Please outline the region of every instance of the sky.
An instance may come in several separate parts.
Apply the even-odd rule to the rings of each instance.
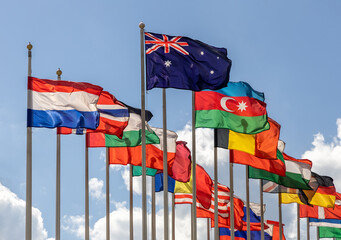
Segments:
[[[99,85],[114,95],[118,99],[132,106],[140,107],[140,55],[139,22],[144,21],[147,31],[172,35],[187,36],[217,47],[225,47],[232,62],[230,81],[246,81],[257,91],[264,92],[269,116],[282,125],[280,139],[286,142],[286,153],[297,158],[307,158],[313,161],[313,172],[333,177],[336,188],[340,192],[341,148],[340,73],[341,55],[340,40],[341,2],[337,0],[271,1],[267,0],[161,1],[152,0],[138,1],[93,1],[85,0],[65,1],[13,1],[3,2],[0,11],[1,81],[3,92],[0,96],[0,149],[0,239],[25,239],[26,149],[27,43],[32,42],[32,75],[39,78],[57,79],[56,71],[59,67],[62,71],[62,79]],[[33,129],[33,239],[55,239],[55,175],[56,131],[49,129]],[[62,136],[61,175],[61,239],[84,239],[84,136]],[[90,149],[90,235],[93,240],[105,239],[105,149]],[[110,170],[111,239],[129,239],[129,218],[128,166],[112,166]],[[167,123],[168,129],[178,132],[178,140],[185,140],[191,148],[191,91],[168,89],[167,94]],[[213,132],[208,129],[197,129],[197,160],[213,178]],[[162,105],[160,89],[153,89],[146,93],[146,106],[154,115],[149,125],[162,128]],[[190,239],[190,213],[189,206],[176,207],[176,239]],[[141,239],[141,180],[137,177],[134,181],[134,223],[135,239]],[[283,205],[283,220],[287,239],[296,239],[296,205]],[[229,186],[228,163],[228,151],[219,149],[219,182]],[[235,195],[245,199],[245,167],[235,165]],[[267,219],[278,220],[277,196],[264,193]],[[163,201],[161,192],[157,197],[157,229],[158,239],[163,239]],[[259,186],[257,180],[250,180],[251,201],[259,203]],[[206,220],[198,219],[198,239],[206,239]],[[305,220],[301,220],[301,238],[306,236]],[[316,233],[312,226],[310,239],[315,239]],[[148,193],[151,184],[148,178]]]

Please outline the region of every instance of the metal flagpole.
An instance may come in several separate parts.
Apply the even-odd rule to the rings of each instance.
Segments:
[[[264,240],[264,212],[263,195],[263,188],[262,179],[260,179],[260,203],[261,219],[261,240]]]
[[[173,191],[172,196],[172,240],[175,240],[175,195]]]
[[[214,142],[215,140],[214,149],[214,223],[215,221],[214,230],[214,238],[215,240],[219,240],[219,234],[218,217],[218,185],[217,187],[218,179],[218,167],[217,147],[216,148],[217,144],[217,134],[215,129],[214,132]]]
[[[60,240],[60,185],[61,181],[60,179],[61,159],[61,138],[60,134],[57,133],[56,150],[56,215],[55,230],[55,234],[56,240]],[[62,80],[61,79],[62,72],[59,67],[56,73],[58,77],[57,78],[58,80]]]
[[[85,139],[85,240],[89,240],[89,165],[88,152],[88,148],[86,142],[86,137]]]
[[[109,149],[110,148],[106,147],[106,240],[110,240],[110,197],[109,180]]]
[[[319,227],[317,225],[316,229],[317,227],[316,231],[317,235],[317,240],[319,240],[320,239],[319,234]],[[335,239],[334,237],[333,239]]]
[[[151,222],[152,228],[152,240],[156,240],[156,222],[155,205],[155,176],[153,176],[152,179],[152,218]]]
[[[300,240],[300,206],[297,202],[297,240]]]
[[[163,176],[164,192],[163,190],[164,196],[164,240],[168,240],[169,232],[169,222],[168,224],[169,218],[168,197],[168,174],[167,153],[167,129],[166,108],[166,89],[164,88],[162,89],[163,109]]]
[[[230,169],[230,220],[231,240],[234,240],[234,192],[233,175],[233,163],[230,162],[229,167],[230,165],[229,171]]]
[[[27,240],[31,240],[32,236],[32,127],[27,127],[27,133],[26,160],[26,210],[25,231],[25,239]],[[33,47],[30,42],[27,46],[28,52],[28,77],[30,77],[32,73],[32,70],[31,65],[32,53],[31,51]],[[27,106],[32,101],[32,97],[27,90]]]
[[[249,185],[249,168],[246,164],[245,169],[246,167],[246,207],[247,215],[246,213],[247,221],[247,240],[251,240],[250,223],[250,202]]]
[[[282,209],[281,202],[282,204],[281,195],[282,194],[278,193],[278,198],[279,214],[279,239],[282,240],[282,229],[283,231],[282,224]]]
[[[309,218],[307,218],[307,240],[310,240],[310,229],[309,222]]]
[[[192,185],[192,212],[192,240],[197,240],[197,228],[196,199],[196,145],[195,126],[195,93],[196,92],[192,91],[192,165],[192,180],[193,178]]]
[[[130,217],[129,216],[130,223],[130,240],[133,240],[134,236],[133,235],[133,167],[130,163],[130,172],[129,183],[130,201],[130,211],[129,209]]]
[[[146,179],[146,145],[145,122],[145,75],[144,62],[145,58],[144,51],[144,29],[145,25],[142,21],[139,25],[140,29],[140,37],[141,59],[141,107],[142,127],[141,131],[142,145],[142,196],[142,240],[147,240],[147,202]]]
[[[210,240],[210,220],[212,219],[208,218],[207,219],[207,240]]]

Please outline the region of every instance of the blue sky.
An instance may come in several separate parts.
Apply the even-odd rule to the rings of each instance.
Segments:
[[[252,0],[190,1],[68,1],[8,1],[2,4],[0,11],[1,51],[0,66],[3,91],[0,97],[0,144],[2,152],[0,156],[0,180],[3,196],[12,196],[0,198],[0,233],[6,234],[6,229],[18,228],[16,239],[24,239],[24,210],[26,171],[26,107],[27,43],[33,43],[32,75],[41,78],[56,79],[56,70],[60,67],[63,72],[62,79],[97,84],[128,104],[140,107],[140,75],[139,22],[144,21],[147,31],[172,35],[182,35],[197,39],[214,46],[227,48],[229,57],[232,61],[231,81],[246,81],[255,89],[265,93],[269,116],[281,124],[281,139],[286,142],[286,153],[297,158],[306,156],[314,162],[313,170],[334,177],[337,189],[341,184],[337,171],[341,168],[341,123],[336,120],[341,118],[340,103],[340,73],[341,55],[340,40],[341,4],[338,0],[316,1],[286,1]],[[39,210],[36,216],[38,222],[34,226],[40,239],[54,238],[55,160],[55,130],[33,129],[33,206]],[[62,239],[81,239],[81,217],[84,213],[84,138],[80,136],[62,136]],[[104,149],[90,150],[90,176],[94,193],[90,199],[90,223],[93,230],[93,239],[103,239],[96,231],[100,232],[100,220],[106,214],[101,182],[105,180]],[[179,137],[187,138],[191,134],[187,125],[191,119],[191,92],[169,89],[167,93],[167,113],[168,129],[179,132]],[[127,228],[124,215],[129,200],[124,178],[127,168],[111,168],[111,209],[122,225]],[[147,92],[146,107],[155,114],[150,124],[156,127],[162,127],[161,90],[155,89]],[[295,213],[294,205],[284,206],[284,220],[288,239],[295,239],[295,229],[292,224]],[[237,195],[245,198],[244,166],[237,166],[235,178]],[[220,150],[219,181],[228,185],[227,152]],[[266,217],[277,221],[277,198],[265,194],[267,209]],[[209,173],[213,173],[212,162],[214,154],[199,148],[200,161]],[[258,181],[252,181],[251,201],[259,202]],[[137,214],[139,210],[141,196],[137,192],[134,197]],[[115,230],[112,236],[126,239],[124,233]],[[200,134],[210,137],[211,132],[203,130]],[[136,240],[140,230],[136,222]],[[13,208],[9,208],[9,203],[15,203]],[[210,141],[202,143],[210,146]]]

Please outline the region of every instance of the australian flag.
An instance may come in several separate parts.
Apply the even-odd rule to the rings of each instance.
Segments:
[[[147,90],[154,88],[173,88],[199,91],[206,89],[216,90],[227,86],[232,61],[227,56],[227,50],[224,48],[217,48],[187,37],[177,36],[171,36],[163,34],[158,34],[146,32],[145,35],[146,62],[147,76]]]

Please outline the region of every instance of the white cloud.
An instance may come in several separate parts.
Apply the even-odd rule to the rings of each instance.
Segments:
[[[196,132],[196,159],[198,164],[209,167],[213,167],[214,159],[214,132],[212,129],[204,128],[197,128],[195,134]],[[177,131],[178,136],[178,140],[185,141],[187,142],[187,146],[192,152],[192,124],[187,123],[182,130]],[[228,155],[227,151],[218,151],[218,164],[220,165],[228,163]]]
[[[313,166],[312,170],[317,173],[321,175],[328,175],[334,179],[334,183],[336,187],[341,185],[341,175],[339,174],[341,166],[341,119],[337,119],[337,135],[333,138],[331,142],[326,142],[323,134],[319,133],[314,136],[314,140],[312,143],[313,147],[302,155],[303,158],[307,158],[313,162]]]
[[[133,177],[133,191],[135,194],[142,195],[142,177],[140,176],[136,177]],[[125,167],[121,172],[122,177],[126,186],[126,188],[129,192],[130,182],[130,170],[129,166],[127,167]],[[151,177],[147,176],[147,195],[151,195]]]
[[[126,208],[124,204],[118,204],[118,208],[110,213],[110,239],[129,239],[129,209]],[[190,205],[180,205],[176,207],[176,238],[184,240],[190,239],[191,230],[190,211]],[[63,229],[73,234],[80,239],[84,238],[84,216],[66,216],[64,219]],[[90,238],[94,240],[105,240],[106,228],[106,222],[105,217],[98,219],[90,230]],[[134,210],[134,239],[141,239],[142,231],[142,209],[136,207]],[[156,227],[157,239],[163,240],[163,210],[161,210],[156,212]],[[206,239],[206,222],[198,218],[198,240]],[[150,223],[151,215],[148,213],[148,236],[151,235]],[[169,218],[169,223],[171,223],[171,214]],[[171,233],[171,229],[169,229],[169,233]]]
[[[4,186],[0,182],[0,230],[0,239],[21,240],[25,238],[25,225],[26,203],[24,200],[18,198],[16,194],[12,192],[8,188]],[[39,209],[32,207],[32,238],[36,240],[43,240],[48,238],[48,234],[44,226],[42,215]]]
[[[103,180],[101,180],[97,178],[91,178],[89,181],[89,190],[90,196],[96,199],[100,200],[105,199],[105,195],[103,191],[103,187],[104,185]]]

